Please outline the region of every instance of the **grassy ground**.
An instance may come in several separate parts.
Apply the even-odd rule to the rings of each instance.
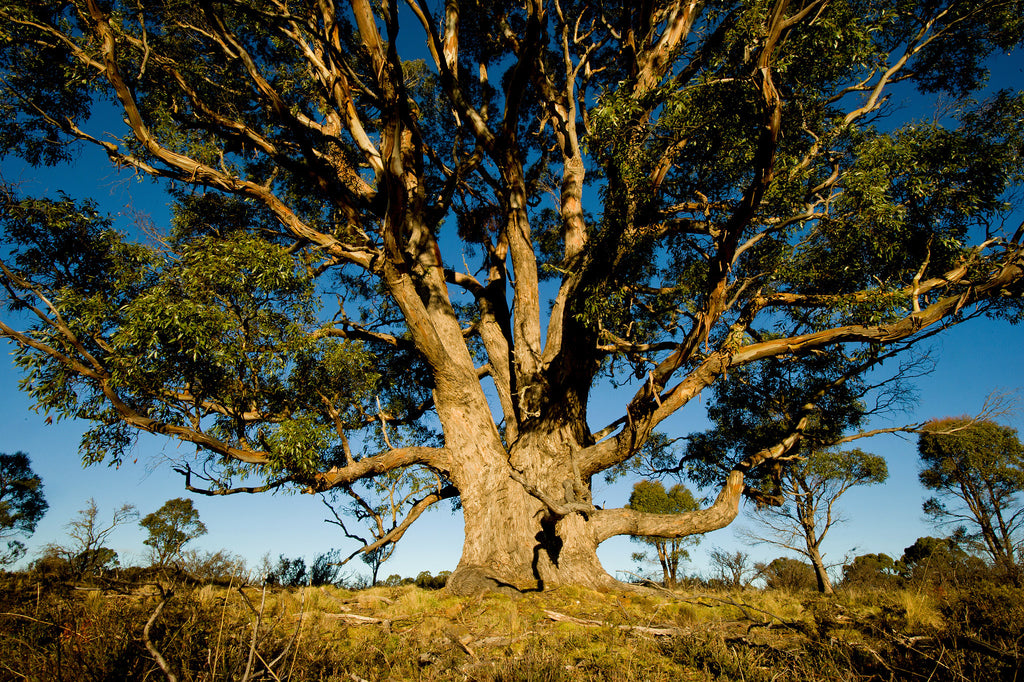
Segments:
[[[1011,613],[1007,639],[995,641],[988,653],[968,646],[978,632],[966,630],[968,618],[949,608],[959,597],[918,590],[846,593],[832,599],[775,591],[647,593],[604,594],[569,588],[515,598],[502,595],[460,598],[411,586],[350,592],[331,587],[291,589],[223,586],[179,587],[172,595],[155,585],[116,589],[41,588],[25,577],[7,576],[0,607],[0,679],[5,680],[421,680],[774,680],[915,679],[927,680],[1014,679],[1020,667]],[[1001,597],[1019,600],[1019,592]]]

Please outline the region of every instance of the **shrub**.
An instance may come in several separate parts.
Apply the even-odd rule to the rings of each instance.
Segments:
[[[788,557],[780,557],[765,565],[761,563],[758,567],[768,589],[784,589],[794,591],[812,589],[817,589],[817,580],[814,573],[814,569],[808,564]]]
[[[843,585],[847,587],[855,586],[862,587],[892,587],[898,580],[896,561],[884,553],[863,555],[857,557],[849,564],[843,566]]]
[[[302,557],[289,558],[282,554],[280,554],[276,565],[266,576],[266,582],[271,585],[294,587],[307,584],[307,569],[305,561]]]

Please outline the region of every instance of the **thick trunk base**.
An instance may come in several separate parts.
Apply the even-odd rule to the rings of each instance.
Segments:
[[[460,563],[448,580],[447,588],[452,594],[467,595],[491,591],[518,593],[541,591],[563,585],[576,585],[604,591],[621,588],[621,584],[609,575],[601,565],[596,553],[598,543],[584,515],[576,513],[562,518],[553,518],[540,502],[526,492],[519,484],[510,480],[491,499],[489,504],[478,507],[473,499],[464,499],[466,537]]]

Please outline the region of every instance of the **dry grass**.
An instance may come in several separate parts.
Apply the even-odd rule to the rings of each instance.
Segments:
[[[845,593],[833,599],[774,591],[603,594],[571,587],[516,598],[500,595],[460,598],[411,586],[350,591],[329,587],[290,589],[207,587],[181,590],[169,598],[153,625],[150,640],[177,680],[651,680],[825,680],[879,677],[899,679],[958,679],[951,661],[906,645],[912,636],[940,634],[945,623],[934,596],[908,591]],[[155,586],[130,591],[38,591],[29,583],[7,585],[0,614],[0,680],[166,679],[143,640],[143,627],[162,598]]]

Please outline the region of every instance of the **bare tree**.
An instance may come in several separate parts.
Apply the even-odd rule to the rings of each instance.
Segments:
[[[90,498],[84,508],[79,511],[77,517],[68,522],[65,527],[70,541],[63,545],[51,544],[44,547],[45,552],[62,558],[72,570],[73,575],[79,578],[87,574],[112,565],[117,559],[117,553],[106,545],[111,535],[116,529],[137,519],[138,513],[134,505],[126,503],[114,511],[109,521],[105,523],[101,520],[99,508],[94,498]]]
[[[730,552],[720,548],[716,547],[711,550],[709,557],[713,570],[712,577],[735,589],[742,589],[748,586],[756,577],[758,572],[750,558],[749,554],[740,550]]]

